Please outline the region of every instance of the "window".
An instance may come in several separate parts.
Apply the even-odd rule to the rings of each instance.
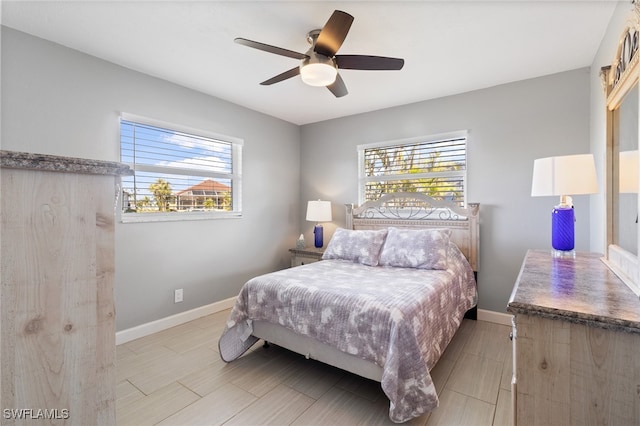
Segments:
[[[241,155],[242,141],[235,138],[219,136],[151,121],[123,115],[120,122],[120,137],[121,161],[131,167],[135,174],[122,177],[122,221],[173,220],[237,216],[241,214]]]
[[[398,192],[416,192],[423,193],[437,199],[453,201],[462,207],[466,206],[466,152],[467,132],[462,132],[452,133],[383,143],[362,145],[358,146],[359,162],[359,203],[378,199],[384,194]]]

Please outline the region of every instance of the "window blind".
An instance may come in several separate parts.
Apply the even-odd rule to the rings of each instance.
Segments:
[[[378,199],[384,194],[396,192],[417,192],[426,194],[436,199],[451,200],[464,207],[466,199],[466,154],[467,136],[457,133],[451,136],[416,138],[404,141],[361,146],[359,150],[360,160],[361,202]]]
[[[124,213],[183,213],[196,211],[223,212],[239,211],[239,193],[238,189],[240,181],[240,144],[234,142],[130,120],[122,118],[120,124],[121,161],[129,165],[134,171],[134,175],[123,178],[123,199],[122,208]]]

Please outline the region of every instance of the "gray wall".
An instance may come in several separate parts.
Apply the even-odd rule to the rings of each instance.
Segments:
[[[132,71],[37,38],[2,27],[2,149],[26,151],[107,160],[119,159],[118,113],[126,112],[245,139],[242,219],[131,224],[116,224],[116,283],[117,329],[121,330],[236,295],[242,285],[250,276],[288,266],[288,248],[293,246],[298,233],[303,232],[309,243],[313,241],[312,224],[304,220],[307,200],[321,198],[333,201],[334,222],[325,226],[326,242],[337,226],[344,226],[344,203],[357,202],[357,144],[469,129],[468,162],[468,201],[482,203],[480,280],[480,308],[503,312],[525,251],[529,248],[550,248],[550,211],[557,199],[529,197],[533,160],[540,157],[589,152],[589,71],[584,69],[300,127],[158,79]],[[575,197],[577,214],[577,249],[589,249],[589,196]],[[184,288],[185,302],[173,305],[173,289]]]
[[[303,126],[301,134],[301,225],[306,237],[312,238],[312,223],[304,221],[305,201],[320,198],[332,201],[334,221],[325,225],[325,242],[337,226],[344,226],[344,203],[357,203],[357,145],[460,130],[468,130],[468,201],[481,203],[481,245],[479,275],[479,308],[503,313],[526,251],[530,248],[550,249],[551,208],[559,201],[554,197],[530,197],[533,162],[536,158],[589,152],[589,69],[582,69],[467,93]],[[576,196],[574,200],[576,207],[576,249],[589,250],[589,196]]]
[[[167,82],[129,70],[64,47],[3,27],[2,32],[2,131],[2,149],[115,161],[119,161],[119,112],[125,112],[244,139],[243,164],[243,218],[204,221],[122,224],[116,224],[116,269],[115,290],[118,331],[233,296],[250,276],[286,267],[289,263],[288,248],[293,246],[299,230],[299,148],[300,130],[297,126]],[[173,290],[177,288],[184,288],[184,303],[173,304]]]

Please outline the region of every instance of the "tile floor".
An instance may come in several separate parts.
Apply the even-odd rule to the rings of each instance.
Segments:
[[[117,346],[117,425],[264,425],[356,425],[393,424],[388,417],[388,401],[377,383],[303,357],[273,345],[265,351],[259,342],[243,357],[229,364],[222,362],[217,351],[217,343],[229,311],[224,311],[121,345]],[[511,347],[508,327],[487,322],[465,320],[449,346],[432,372],[440,400],[440,406],[434,412],[412,420],[409,425],[508,425],[511,419]]]

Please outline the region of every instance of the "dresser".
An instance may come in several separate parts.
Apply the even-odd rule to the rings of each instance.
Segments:
[[[0,223],[1,272],[0,277],[0,402],[2,425],[23,424],[115,425],[115,312],[113,294],[114,262],[114,222],[120,175],[129,173],[128,167],[117,163],[4,151],[0,151]]]
[[[601,260],[602,255],[593,253],[577,253],[575,258],[553,258],[550,251],[532,250],[527,253],[506,310],[513,314],[513,362],[512,396],[514,404],[514,423],[518,425],[640,425],[640,302],[633,292],[607,268]]]

